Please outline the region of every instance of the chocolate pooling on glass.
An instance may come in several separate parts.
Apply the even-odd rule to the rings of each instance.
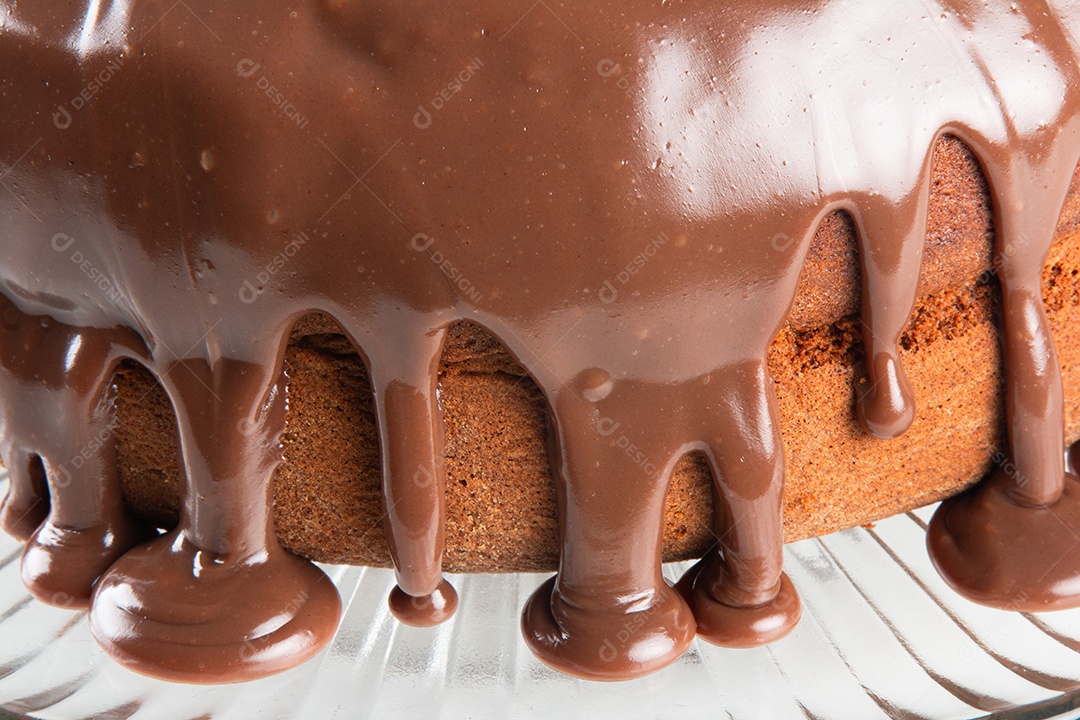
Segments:
[[[312,564],[282,550],[272,533],[270,491],[289,399],[282,358],[293,325],[313,311],[334,317],[366,361],[376,397],[388,539],[398,578],[390,609],[404,622],[426,626],[450,618],[459,599],[440,571],[446,515],[437,368],[448,325],[463,319],[488,329],[529,371],[549,401],[562,537],[560,572],[534,593],[521,616],[525,640],[544,662],[584,677],[620,679],[653,671],[677,659],[695,637],[740,648],[787,634],[801,616],[797,592],[782,571],[783,452],[765,352],[789,313],[810,240],[825,215],[846,210],[859,234],[866,375],[855,412],[868,433],[892,439],[909,427],[917,407],[896,346],[915,302],[926,222],[932,149],[943,135],[956,136],[977,154],[991,189],[995,214],[994,266],[1001,282],[1009,452],[1015,468],[942,505],[929,528],[930,553],[946,580],[966,596],[999,607],[1042,609],[1080,604],[1080,560],[1067,555],[1080,525],[1080,488],[1063,467],[1062,383],[1040,294],[1041,272],[1080,151],[1080,13],[1063,2],[584,2],[527,7],[504,2],[312,2],[281,8],[255,3],[41,2],[0,12],[0,176],[0,448],[12,481],[0,520],[28,543],[22,573],[30,590],[50,603],[89,606],[94,637],[121,663],[154,676],[201,682],[240,680],[275,672],[312,656],[333,636],[341,605],[332,583]],[[156,537],[126,514],[117,481],[111,374],[122,359],[142,363],[160,380],[177,412],[184,480],[180,527]],[[674,463],[690,450],[705,454],[716,482],[718,545],[672,589],[661,576],[662,503]]]

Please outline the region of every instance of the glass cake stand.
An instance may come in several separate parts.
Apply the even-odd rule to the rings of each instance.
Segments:
[[[764,648],[730,651],[697,642],[675,666],[640,680],[609,684],[586,682],[557,673],[540,664],[525,648],[518,629],[520,607],[545,576],[526,574],[453,577],[462,601],[456,617],[441,627],[423,630],[401,626],[389,615],[386,600],[394,579],[390,571],[324,565],[340,590],[345,608],[342,624],[330,647],[297,669],[261,681],[225,686],[188,686],[155,681],[128,671],[110,661],[91,639],[85,615],[50,608],[29,598],[19,580],[20,545],[5,536],[0,541],[0,715],[58,720],[203,720],[421,718],[428,719],[591,718],[822,718],[1076,718],[1080,709],[1080,610],[1035,615],[997,611],[972,604],[948,590],[932,568],[923,541],[931,507],[864,527],[786,546],[786,569],[804,597],[804,618],[793,635]],[[673,580],[686,568],[678,563],[665,569]],[[6,478],[0,475],[0,496],[6,492]]]

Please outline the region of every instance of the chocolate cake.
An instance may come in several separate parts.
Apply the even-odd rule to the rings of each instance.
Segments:
[[[309,560],[396,567],[391,609],[401,621],[427,626],[450,618],[459,599],[441,572],[558,571],[528,602],[521,621],[527,643],[545,663],[585,677],[614,680],[649,673],[677,659],[695,636],[735,648],[779,639],[799,621],[799,595],[781,570],[781,543],[852,526],[945,498],[927,535],[933,561],[956,591],[993,606],[1037,610],[1078,606],[1080,487],[1064,467],[1064,445],[1080,437],[1080,95],[1080,13],[1059,2],[807,3],[796,11],[779,3],[455,3],[438,7],[322,0],[291,10],[212,2],[18,6],[0,22],[0,181],[0,452],[13,480],[0,520],[27,543],[22,578],[42,601],[88,607],[93,635],[114,658],[138,671],[182,681],[223,682],[262,676],[306,660],[331,638],[341,606],[332,584]],[[660,575],[661,560],[701,558],[674,589]]]

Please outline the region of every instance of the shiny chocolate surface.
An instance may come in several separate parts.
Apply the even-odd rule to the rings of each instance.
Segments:
[[[904,433],[917,410],[896,346],[915,300],[926,222],[932,147],[943,134],[957,136],[977,154],[992,190],[995,214],[994,266],[1001,283],[1009,448],[1018,475],[975,490],[1024,519],[1041,507],[1071,519],[1080,496],[1064,488],[1061,379],[1040,293],[1041,271],[1080,150],[1080,12],[1063,2],[729,2],[513,3],[494,0],[288,3],[0,1],[0,297],[0,449],[14,482],[2,513],[5,527],[28,539],[23,576],[46,601],[62,592],[89,605],[94,635],[119,661],[148,674],[196,682],[239,680],[273,672],[314,654],[334,632],[341,602],[321,571],[277,546],[268,499],[289,395],[282,358],[291,327],[316,310],[337,319],[370,368],[379,423],[387,534],[399,581],[390,606],[406,622],[424,625],[450,617],[458,599],[441,576],[445,483],[436,371],[447,326],[464,319],[489,329],[529,371],[549,401],[563,547],[559,573],[532,596],[521,618],[526,641],[544,661],[587,678],[622,679],[655,670],[678,658],[695,636],[736,647],[781,637],[798,621],[801,603],[781,567],[783,452],[765,353],[790,309],[810,240],[823,216],[845,209],[859,232],[866,372],[856,411],[866,431],[885,439]],[[180,527],[154,539],[125,513],[117,486],[110,378],[122,359],[141,361],[164,385],[178,417],[185,485]],[[971,567],[1022,567],[1071,546],[1075,536],[1047,523],[1026,522],[1038,540],[984,520],[986,504],[957,502],[931,527],[930,546],[940,570],[960,592],[1009,607],[1014,577],[974,588]],[[667,478],[679,457],[694,449],[706,455],[717,483],[716,547],[675,590],[660,575],[660,528]],[[1080,604],[1080,563],[1054,563],[1024,591],[1034,605]]]

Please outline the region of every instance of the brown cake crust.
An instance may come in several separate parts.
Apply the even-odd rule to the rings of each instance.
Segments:
[[[852,222],[843,214],[830,215],[816,232],[789,321],[770,348],[769,362],[777,393],[787,461],[784,520],[785,540],[792,541],[883,518],[946,497],[977,481],[1005,453],[1001,363],[996,316],[997,284],[990,267],[993,218],[987,187],[974,157],[959,141],[945,137],[936,148],[928,233],[917,306],[902,340],[903,357],[918,401],[918,416],[909,431],[893,441],[876,440],[863,431],[854,417],[854,388],[861,371],[858,258]],[[450,572],[554,571],[558,561],[557,503],[546,448],[546,401],[524,370],[488,332],[463,322],[452,326],[442,360],[439,389],[445,423],[448,515],[445,566]],[[384,566],[391,562],[382,530],[383,509],[372,393],[362,361],[329,318],[313,315],[298,324],[286,357],[290,403],[283,462],[273,487],[277,535],[286,548],[318,561]],[[176,524],[180,494],[175,421],[166,396],[146,370],[129,364],[118,375],[117,431],[124,493],[133,510],[165,528]],[[1080,178],[1076,175],[1044,274],[1044,295],[1063,374],[1067,442],[1080,433]],[[678,464],[668,493],[664,533],[665,560],[695,558],[713,544],[711,479],[704,459],[691,454]]]

